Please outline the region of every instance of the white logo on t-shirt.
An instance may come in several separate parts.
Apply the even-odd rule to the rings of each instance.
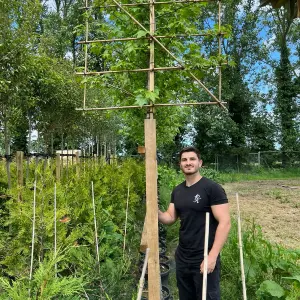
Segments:
[[[201,197],[198,193],[195,197],[193,202],[195,203],[199,203],[199,200],[201,200]]]

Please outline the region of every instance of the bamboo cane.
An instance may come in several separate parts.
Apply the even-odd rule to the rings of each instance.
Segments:
[[[81,111],[90,111],[105,110],[109,110],[128,109],[133,109],[140,108],[140,109],[144,108],[149,107],[149,108],[154,106],[157,107],[165,107],[184,106],[189,106],[208,105],[219,105],[219,102],[191,102],[189,103],[159,103],[151,105],[147,105],[139,106],[138,105],[132,106],[125,106],[105,107],[85,108],[77,108],[74,110]],[[223,104],[227,104],[227,102],[220,102]]]
[[[209,216],[210,218],[208,211],[206,214],[205,232],[205,236],[204,253],[204,262],[203,279],[202,296],[202,300],[206,300],[207,294],[207,276],[208,258],[208,249],[209,231],[209,220],[210,222]]]
[[[36,210],[36,180],[34,183],[34,190],[33,207],[33,212],[32,229],[32,236],[31,253],[30,271],[29,279],[30,281],[32,280],[33,268],[33,262],[34,248],[35,232],[35,228]],[[29,298],[31,293],[30,287],[28,292],[29,294]]]
[[[94,192],[94,188],[93,181],[91,182],[92,196],[93,212],[94,217],[94,221],[95,237],[96,254],[96,258],[99,266],[99,272],[100,270],[100,259],[99,255],[98,238],[97,229],[96,214],[95,205]]]
[[[128,182],[127,198],[126,209],[125,226],[124,238],[123,247],[123,259],[125,254],[126,240],[127,228],[128,212],[129,197],[130,193],[129,195],[130,189],[130,178]]]
[[[150,249],[148,247],[146,250],[145,260],[144,261],[142,272],[139,283],[139,289],[138,293],[137,300],[140,300],[141,298],[144,285],[144,279],[146,271],[147,265],[149,254]]]
[[[56,211],[56,199],[56,182],[54,185],[54,249],[55,265],[55,277],[57,277],[57,264],[56,260],[57,254],[57,229],[56,218],[57,220]]]
[[[240,255],[241,273],[242,280],[243,294],[243,299],[246,300],[247,300],[246,289],[245,276],[243,258],[243,250],[242,241],[241,226],[240,213],[239,202],[239,198],[238,193],[236,193],[237,209],[238,228],[238,235],[239,243]]]

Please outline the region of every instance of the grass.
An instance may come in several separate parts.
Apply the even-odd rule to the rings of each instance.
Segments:
[[[227,182],[236,182],[243,181],[258,180],[291,179],[295,179],[299,178],[300,174],[300,170],[299,168],[287,169],[271,169],[255,168],[250,171],[238,173],[236,172],[220,172],[220,181],[224,183]]]

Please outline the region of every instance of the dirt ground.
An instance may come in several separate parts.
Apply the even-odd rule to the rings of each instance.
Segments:
[[[300,179],[296,180],[271,180],[251,181],[235,183],[227,183],[223,185],[229,199],[231,213],[236,216],[237,209],[236,192],[239,196],[239,203],[242,222],[254,219],[256,223],[260,225],[265,236],[269,240],[281,244],[288,248],[300,249]]]

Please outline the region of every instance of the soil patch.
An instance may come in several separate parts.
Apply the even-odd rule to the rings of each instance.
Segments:
[[[236,216],[237,209],[236,198],[236,193],[239,193],[239,200],[242,222],[250,221],[254,219],[256,224],[260,225],[266,238],[272,242],[275,242],[289,248],[300,249],[300,180],[266,180],[262,181],[252,181],[233,183],[227,183],[223,185],[229,199],[231,213]]]

